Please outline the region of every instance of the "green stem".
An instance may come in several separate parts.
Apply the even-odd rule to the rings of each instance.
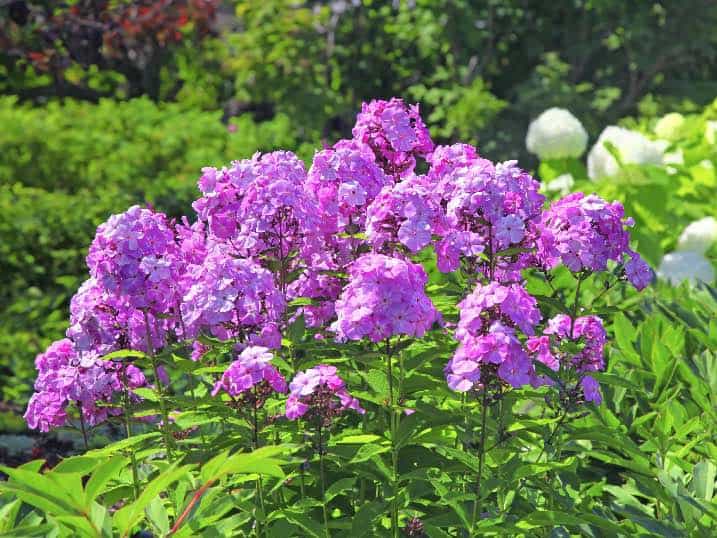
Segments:
[[[572,339],[574,330],[575,319],[577,315],[579,306],[579,297],[582,280],[582,275],[580,275],[577,280],[576,292],[575,293],[575,298],[572,310],[570,329],[570,339]]]
[[[546,451],[546,449],[552,442],[558,432],[559,429],[567,416],[567,412],[564,412],[556,424],[555,427],[544,444],[542,449],[534,463],[539,463],[541,458]]]
[[[393,497],[391,504],[392,537],[399,538],[399,529],[398,525],[399,521],[398,512],[398,451],[396,446],[397,428],[394,393],[392,370],[392,355],[390,347],[390,343],[387,339],[386,345],[387,365],[387,374],[389,389],[389,423],[391,434],[392,481]]]
[[[156,392],[158,396],[163,421],[162,430],[168,461],[171,463],[173,459],[172,449],[173,445],[169,423],[169,415],[166,406],[163,387],[160,379],[157,360],[154,351],[151,339],[151,329],[148,316],[147,311],[143,310],[145,325],[145,338],[147,350],[152,365],[155,382]]]
[[[471,527],[471,535],[476,537],[476,525],[480,513],[481,501],[481,484],[485,455],[486,423],[487,422],[488,394],[487,387],[484,383],[482,400],[481,421],[481,432],[479,450],[479,465],[476,482],[476,497],[473,508]]]
[[[127,439],[132,437],[131,419],[130,410],[130,398],[126,372],[127,366],[123,364],[122,369],[122,381],[124,389],[123,402],[125,427]],[[133,446],[129,447],[129,451],[132,469],[133,487],[133,495],[135,501],[139,496],[139,484],[136,458]]]
[[[259,448],[259,427],[257,401],[255,400],[253,404],[252,421],[252,444],[255,451]],[[256,490],[262,521],[266,514],[263,493],[263,486],[261,476],[259,476],[256,481]],[[262,535],[262,526],[257,516],[256,519],[256,525],[255,529],[257,538]],[[254,387],[254,392],[256,397],[256,387]]]
[[[322,433],[322,426],[319,421],[318,430],[318,441],[319,461],[321,493],[323,518],[325,536],[328,538],[331,536],[329,531],[328,518],[328,511],[325,493],[326,489],[325,469],[324,462],[324,453]]]
[[[200,437],[202,444],[202,450],[204,454],[204,460],[206,460],[209,453],[208,446],[204,430],[200,424],[199,429]],[[188,374],[189,381],[190,387],[190,394],[195,408],[197,407],[195,390],[196,380],[192,374]]]
[[[84,419],[82,406],[81,402],[78,402],[79,415],[81,428],[81,432],[83,437],[85,451],[87,451],[89,447],[88,445],[88,441],[85,423]]]

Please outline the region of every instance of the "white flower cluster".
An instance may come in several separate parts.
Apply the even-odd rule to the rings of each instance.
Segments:
[[[551,108],[546,110],[530,123],[526,138],[526,144],[528,151],[536,155],[542,160],[569,158],[578,158],[584,153],[587,143],[588,135],[580,121],[566,109],[558,108]]]
[[[717,131],[717,121],[707,121],[705,128],[705,138],[707,142],[711,145],[715,144]]]
[[[603,131],[589,153],[587,161],[588,175],[592,180],[614,176],[619,172],[620,166],[605,145],[607,141],[616,147],[624,164],[662,164],[664,149],[664,143],[649,140],[640,133],[616,126],[608,126]]]
[[[674,142],[679,136],[681,130],[685,123],[685,119],[683,115],[678,113],[668,113],[657,122],[654,128],[654,132],[659,138]]]
[[[658,278],[666,280],[673,285],[677,285],[687,279],[692,285],[699,281],[709,283],[713,281],[715,277],[714,269],[709,261],[702,254],[691,251],[676,251],[664,256],[657,271]]]
[[[702,254],[706,253],[717,240],[717,220],[710,216],[693,222],[686,227],[678,239],[677,250],[686,251],[694,251]]]
[[[658,277],[666,280],[675,286],[685,280],[693,284],[699,281],[711,283],[715,280],[715,271],[710,261],[704,255],[717,240],[717,220],[712,217],[706,217],[688,225],[679,237],[676,251],[664,256],[657,272]]]
[[[556,193],[562,196],[569,194],[575,182],[574,177],[569,172],[558,176],[549,182],[541,184],[542,191],[548,193]]]

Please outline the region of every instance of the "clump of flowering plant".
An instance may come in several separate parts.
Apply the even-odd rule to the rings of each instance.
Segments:
[[[289,477],[274,463],[250,470],[256,489],[235,488],[238,533],[331,535],[332,530],[369,531],[332,518],[354,518],[376,535],[459,535],[467,529],[476,536],[491,513],[511,510],[494,463],[510,461],[506,469],[537,464],[564,422],[603,400],[598,381],[606,367],[607,332],[597,303],[617,282],[628,281],[639,291],[652,282],[652,271],[630,244],[631,221],[620,204],[593,195],[572,194],[547,206],[537,181],[514,161],[493,163],[468,144],[435,147],[416,107],[395,99],[364,104],[351,138],[317,152],[308,168],[291,152],[277,151],[234,162],[225,168],[203,168],[193,215],[176,222],[151,209],[133,207],[100,226],[87,258],[90,277],[73,297],[68,335],[37,359],[38,379],[26,416],[29,427],[45,431],[79,422],[82,428],[122,422],[128,439],[122,450],[130,456],[133,495],[139,503],[144,477],[132,447],[138,432],[160,426],[164,445],[156,460],[203,462],[220,447],[228,451],[203,465],[203,483],[181,513],[175,498],[173,527],[167,529],[162,516],[154,525],[166,534],[180,531],[209,487],[220,488],[215,498],[229,498],[219,468],[235,455],[252,459],[240,451],[274,444],[275,454],[305,451]],[[556,424],[539,438],[530,428],[514,429],[521,445],[512,444],[508,421],[526,415],[533,425]],[[486,482],[487,438],[493,430],[502,455],[493,461],[494,480]],[[545,486],[520,497],[525,505],[544,503]],[[304,513],[322,512],[320,530]],[[318,456],[319,476],[312,475],[312,459]],[[327,488],[327,467],[338,479]],[[535,460],[529,444],[543,443]],[[274,480],[267,496],[264,472]],[[145,506],[131,513],[160,512]],[[455,514],[434,513],[434,505]],[[155,374],[150,385],[144,371]]]

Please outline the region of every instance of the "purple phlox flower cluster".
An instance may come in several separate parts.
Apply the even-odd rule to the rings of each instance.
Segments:
[[[231,167],[218,170],[213,167],[206,167],[202,169],[202,175],[198,182],[198,186],[203,195],[192,204],[200,220],[206,222],[210,233],[220,239],[226,240],[232,238],[237,232],[239,208],[244,192],[249,184],[256,178],[257,172],[256,168],[261,155],[258,151],[252,158],[233,162]]]
[[[366,218],[366,234],[374,249],[381,250],[387,245],[401,244],[414,254],[431,243],[433,234],[444,233],[446,226],[441,209],[432,197],[429,189],[419,176],[410,176],[401,182],[384,187],[368,208]]]
[[[457,177],[462,177],[469,173],[469,168],[474,173],[480,173],[484,168],[492,172],[495,168],[492,162],[479,156],[475,147],[467,144],[458,143],[453,145],[443,146],[437,146],[427,159],[430,166],[427,176],[428,180],[433,184],[434,195],[445,205],[450,198],[455,187]]]
[[[461,167],[469,166],[476,160],[480,159],[477,149],[472,145],[461,143],[457,143],[450,145],[440,145],[435,147],[432,153],[428,156],[427,160],[431,167],[430,176],[436,178],[441,178],[446,175]]]
[[[146,381],[141,371],[132,365],[125,366],[109,361],[103,361],[94,354],[88,353],[77,353],[69,339],[54,342],[43,354],[38,355],[35,362],[38,374],[35,384],[35,392],[29,402],[25,417],[29,427],[45,432],[67,424],[67,408],[72,402],[78,406],[86,424],[93,426],[105,420],[108,416],[119,414],[122,410],[111,405],[114,395],[124,389],[123,380],[126,376],[128,390],[146,385]],[[126,372],[122,373],[122,368],[126,368]]]
[[[625,278],[639,291],[643,290],[655,280],[655,273],[646,261],[637,253],[629,249],[627,252],[629,258],[625,264]]]
[[[461,256],[473,256],[488,249],[495,253],[510,247],[533,248],[535,244],[536,228],[545,198],[538,192],[539,184],[528,174],[519,168],[513,160],[493,166],[488,160],[476,159],[471,165],[455,168],[437,190],[443,197],[447,218],[451,228],[436,248],[440,270],[451,271],[458,268]]]
[[[561,262],[573,272],[588,271],[605,271],[608,267],[608,260],[620,263],[628,256],[627,278],[638,290],[645,287],[652,281],[652,273],[648,265],[634,252],[629,249],[630,234],[627,229],[635,224],[631,218],[625,218],[623,205],[618,202],[609,203],[595,194],[573,193],[553,203],[543,215],[541,225],[538,253],[539,260],[547,268],[553,268]]]
[[[338,277],[313,270],[310,270],[300,275],[298,279],[291,283],[288,290],[290,299],[302,297],[312,299],[312,304],[303,306],[297,311],[304,314],[306,326],[316,328],[324,326],[335,317],[335,302],[342,290],[342,282]]]
[[[89,250],[87,261],[90,273],[108,292],[126,300],[129,306],[153,312],[168,313],[177,306],[177,283],[179,279],[179,270],[176,263],[178,250],[173,227],[164,214],[134,206],[122,214],[114,215],[98,227],[97,232]]]
[[[95,278],[90,278],[83,283],[70,302],[70,325],[65,334],[72,342],[78,352],[93,354],[100,356],[122,349],[133,349],[147,352],[147,326],[144,312],[131,306],[128,301],[105,290]],[[146,317],[149,322],[150,338],[153,349],[161,348],[165,344],[170,332],[176,329],[174,318],[157,318],[154,312],[149,312]]]
[[[215,245],[209,252],[202,264],[190,266],[187,271],[189,280],[193,284],[186,290],[181,305],[182,319],[189,336],[194,337],[204,330],[221,339],[248,339],[257,344],[262,342],[269,347],[277,347],[280,343],[278,324],[285,309],[285,301],[274,283],[273,274],[251,260],[235,258],[219,245]]]
[[[242,399],[242,403],[249,403],[255,408],[261,407],[272,392],[285,393],[287,389],[286,381],[279,371],[271,363],[274,355],[265,347],[251,346],[244,349],[231,364],[214,386],[212,395],[217,395],[220,391],[224,391],[232,397]]]
[[[377,161],[387,174],[394,177],[399,177],[411,172],[415,169],[416,157],[425,157],[432,152],[434,146],[429,133],[419,114],[418,104],[407,106],[400,98],[394,98],[389,101],[381,100],[373,100],[369,103],[363,103],[361,111],[358,115],[352,132],[354,139],[368,146],[374,152]]]
[[[226,242],[231,249],[246,257],[270,256],[276,258],[288,257],[291,252],[301,248],[304,240],[318,233],[320,222],[316,203],[304,190],[306,171],[303,163],[294,153],[287,151],[277,151],[265,154],[256,153],[252,158],[233,162],[231,167],[218,170],[214,168],[204,168],[198,184],[203,196],[192,204],[200,220],[207,223],[209,234],[218,240]]]
[[[484,327],[486,320],[498,320],[518,328],[527,335],[533,335],[535,327],[541,321],[541,316],[536,299],[532,296],[521,286],[517,284],[506,286],[494,282],[484,285],[478,284],[472,293],[459,303],[460,318],[456,332],[458,340],[469,334],[478,334]]]
[[[336,302],[337,320],[330,326],[339,341],[358,340],[367,337],[375,343],[392,336],[402,334],[417,337],[423,336],[439,318],[439,314],[426,294],[424,289],[427,282],[427,276],[422,266],[403,259],[394,258],[380,254],[365,254],[356,260],[349,268],[349,282]]]
[[[366,208],[377,195],[383,186],[391,183],[392,179],[386,176],[381,168],[376,164],[374,156],[370,148],[351,140],[342,140],[330,148],[317,152],[314,156],[304,187],[308,194],[314,198],[321,212],[321,230],[327,233],[348,231],[353,232],[363,229]]]
[[[306,174],[303,164],[293,153],[281,151],[264,155],[259,161],[257,166],[260,173],[245,189],[236,218],[239,228],[231,243],[241,255],[249,257],[268,256],[275,259],[288,258],[291,253],[300,250],[320,232],[319,212],[315,202],[304,190]]]
[[[607,335],[601,319],[594,315],[579,317],[574,319],[564,314],[559,314],[549,320],[542,336],[535,336],[528,339],[526,346],[535,359],[555,371],[562,368],[571,370],[581,375],[580,383],[586,400],[600,405],[602,399],[597,381],[587,374],[604,370],[604,347],[607,340]],[[579,344],[579,351],[564,351],[561,347],[561,342],[573,342]]]
[[[202,220],[198,220],[190,224],[187,217],[182,217],[182,221],[175,226],[178,243],[178,256],[184,265],[193,264],[200,264],[206,256],[210,244],[207,240],[206,224]]]
[[[206,353],[210,351],[211,348],[198,340],[192,341],[192,349],[190,357],[192,361],[199,361],[203,358]]]
[[[540,322],[541,316],[535,298],[530,295],[518,284],[506,286],[493,282],[486,285],[480,285],[459,304],[460,318],[455,334],[459,345],[454,355],[445,368],[446,377],[449,387],[458,391],[467,391],[476,387],[481,381],[481,375],[484,370],[489,370],[505,382],[517,388],[529,383],[537,386],[541,382],[536,375],[531,361],[516,334],[516,328],[526,335],[533,335],[536,325]]]
[[[289,385],[289,394],[286,404],[286,417],[291,420],[295,420],[309,414],[309,418],[317,418],[325,425],[329,425],[332,418],[347,409],[352,409],[361,414],[365,413],[358,400],[350,395],[343,380],[338,376],[336,367],[322,364],[306,370],[298,372]]]
[[[529,357],[524,349],[513,328],[509,327],[498,321],[494,321],[483,331],[477,335],[471,335],[463,339],[455,353],[446,366],[445,371],[448,387],[462,393],[476,388],[487,381],[483,378],[487,374],[494,374],[503,381],[518,389],[528,383],[539,384]]]

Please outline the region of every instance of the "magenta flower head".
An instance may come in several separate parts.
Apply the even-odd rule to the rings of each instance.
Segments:
[[[179,271],[177,265],[178,249],[173,228],[164,214],[134,206],[122,214],[114,215],[106,222],[100,225],[88,252],[87,261],[91,276],[107,291],[127,301],[130,307],[157,313],[167,313],[177,306],[177,286]]]
[[[147,351],[147,325],[142,311],[131,306],[125,298],[116,296],[102,287],[96,279],[90,278],[83,283],[70,302],[70,325],[65,335],[72,341],[75,349],[79,352],[101,356],[122,349],[130,349]],[[153,348],[157,349],[163,346],[170,331],[176,329],[176,320],[170,317],[156,317],[154,311],[147,314],[150,327],[150,338]]]
[[[356,260],[349,268],[349,283],[344,289],[336,304],[337,320],[330,326],[339,341],[359,340],[367,336],[373,343],[401,334],[416,337],[422,337],[439,318],[439,314],[424,291],[427,275],[422,267],[409,261],[378,254],[365,254]]]
[[[286,404],[286,417],[291,420],[295,420],[307,415],[308,420],[317,419],[325,426],[330,425],[332,418],[340,414],[347,409],[352,409],[362,415],[366,412],[360,405],[358,400],[350,395],[345,386],[345,382],[338,376],[336,367],[327,365],[318,365],[307,370],[297,373],[289,386],[289,394]]]
[[[427,159],[430,166],[430,170],[427,176],[435,183],[442,183],[440,189],[441,194],[449,194],[450,186],[450,178],[454,172],[458,169],[470,167],[481,161],[492,165],[489,161],[480,157],[475,147],[468,144],[457,143],[449,146],[442,145],[437,146]]]
[[[220,391],[224,391],[232,397],[241,399],[243,403],[248,403],[257,408],[261,407],[272,392],[285,393],[287,389],[286,381],[279,371],[271,363],[274,355],[265,347],[251,346],[244,349],[216,383],[211,394],[216,396]]]
[[[532,296],[519,284],[504,285],[492,282],[486,285],[478,284],[472,293],[459,303],[460,319],[456,332],[456,336],[459,340],[470,334],[478,334],[485,326],[487,322],[498,320],[518,328],[526,335],[532,335],[536,325],[541,321],[541,316],[536,299]]]
[[[314,198],[321,212],[321,227],[323,232],[332,233],[348,231],[352,232],[363,229],[366,208],[378,194],[382,187],[393,182],[376,163],[372,151],[366,146],[351,140],[342,140],[330,148],[317,152],[314,156],[304,187],[308,195]]]
[[[598,383],[586,373],[604,371],[604,347],[607,340],[607,335],[601,319],[596,316],[586,316],[575,318],[574,322],[568,315],[559,314],[549,320],[542,336],[537,336],[529,338],[526,345],[534,359],[544,364],[554,371],[566,370],[579,377],[584,399],[599,404],[602,400]]]
[[[444,370],[450,389],[465,392],[489,381],[484,375],[489,374],[517,388],[529,383],[535,385],[540,384],[532,364],[516,333],[517,329],[528,335],[534,334],[535,326],[540,322],[541,316],[536,300],[517,284],[506,286],[493,282],[487,285],[480,285],[459,304],[460,318],[455,335],[460,345]]]
[[[242,341],[251,341],[259,345],[263,342],[270,347],[278,347],[280,340],[277,325],[285,309],[285,302],[275,285],[272,273],[250,260],[235,258],[219,245],[215,245],[209,252],[202,264],[190,266],[187,271],[188,279],[191,285],[184,294],[181,305],[182,319],[189,336],[193,337],[204,331],[223,339],[238,339]]]
[[[540,219],[544,198],[539,192],[539,184],[532,177],[517,166],[515,161],[494,164],[482,158],[475,158],[452,168],[444,165],[448,170],[445,175],[437,179],[436,192],[446,209],[446,213],[451,229],[436,247],[439,269],[443,271],[452,271],[458,268],[461,256],[472,256],[485,251],[496,253],[509,248],[534,248],[536,226]],[[495,280],[498,275],[491,275]]]
[[[112,415],[120,414],[120,409],[110,405],[116,393],[125,389],[123,382],[126,378],[128,390],[145,385],[146,381],[140,370],[133,366],[125,366],[109,361],[102,361],[94,354],[82,354],[76,352],[71,341],[66,338],[50,345],[48,349],[35,359],[38,376],[35,382],[36,393],[31,397],[25,416],[25,420],[30,428],[45,432],[51,429],[65,425],[68,419],[67,408],[72,403],[76,404],[80,410],[86,423],[93,427]],[[126,368],[126,373],[122,374],[122,368]]]
[[[628,230],[635,222],[630,218],[625,218],[623,205],[618,202],[609,203],[595,194],[587,196],[582,193],[573,193],[553,203],[548,211],[544,213],[540,226],[540,237],[538,243],[538,258],[544,267],[553,268],[561,262],[573,272],[588,271],[604,271],[608,269],[608,261],[623,263],[629,257],[625,269],[628,280],[639,290],[647,286],[653,279],[651,270],[638,254],[629,249],[630,234]]]
[[[236,234],[239,222],[238,214],[242,198],[247,187],[256,177],[258,173],[257,167],[261,155],[257,152],[252,158],[233,162],[231,167],[218,170],[212,167],[206,167],[202,169],[202,175],[197,183],[202,195],[192,205],[198,216],[200,221],[207,224],[208,232],[217,238],[223,240],[231,239]]]
[[[407,106],[400,98],[394,98],[389,101],[381,100],[374,100],[369,103],[363,103],[352,132],[354,139],[368,146],[374,152],[377,161],[387,174],[394,177],[401,177],[413,171],[416,163],[416,157],[425,157],[432,152],[434,146],[427,128],[420,116],[418,105]]]
[[[417,252],[432,242],[432,235],[445,232],[446,225],[441,209],[433,197],[430,187],[423,182],[423,178],[416,176],[410,176],[397,184],[384,187],[368,209],[366,217],[366,234],[374,249],[379,251],[385,248],[390,249],[392,245],[402,245],[412,253]]]
[[[268,257],[276,259],[286,259],[294,252],[299,251],[319,233],[319,211],[314,200],[305,193],[304,186],[306,175],[303,163],[292,152],[279,151],[263,155],[256,165],[257,176],[246,187],[236,215],[238,229],[231,243],[240,255],[248,257]]]
[[[318,270],[308,270],[291,283],[288,290],[290,298],[311,298],[313,304],[302,306],[298,312],[304,315],[306,326],[315,328],[324,327],[335,317],[335,302],[342,290],[342,284],[340,278],[333,275],[325,274]]]

